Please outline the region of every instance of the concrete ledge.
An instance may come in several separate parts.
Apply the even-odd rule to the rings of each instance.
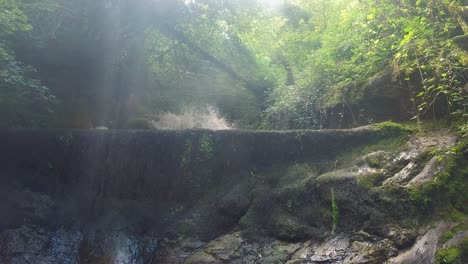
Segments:
[[[0,130],[0,182],[25,185],[34,190],[50,193],[61,193],[70,191],[91,192],[99,195],[133,199],[148,198],[163,200],[180,201],[197,198],[208,188],[219,182],[220,178],[232,175],[249,175],[252,169],[270,166],[275,164],[310,159],[318,160],[332,158],[339,153],[355,146],[368,143],[392,135],[380,129],[365,127],[351,130],[301,131],[241,131],[237,130],[221,131],[196,130],[180,131],[118,130],[70,130],[66,129],[46,130]]]

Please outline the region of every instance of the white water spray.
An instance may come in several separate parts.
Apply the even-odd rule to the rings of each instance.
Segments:
[[[166,113],[161,115],[158,122],[154,122],[154,126],[159,129],[170,130],[182,130],[187,129],[200,128],[214,130],[224,130],[233,129],[233,126],[222,116],[219,113],[215,108],[211,106],[207,106],[205,109],[197,107],[187,107],[179,114],[170,113]]]

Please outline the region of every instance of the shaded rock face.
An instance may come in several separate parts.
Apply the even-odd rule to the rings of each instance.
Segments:
[[[334,128],[343,128],[383,121],[388,120],[402,121],[407,120],[412,117],[412,107],[407,99],[411,96],[408,87],[417,83],[412,84],[406,81],[401,81],[405,78],[394,78],[392,71],[389,70],[381,74],[375,76],[364,83],[355,84],[355,86],[340,90],[345,99],[338,103],[332,105],[325,108],[322,117],[321,123],[323,127]],[[351,90],[356,94],[350,94]],[[416,81],[419,76],[415,76]]]
[[[136,132],[130,132],[131,140],[111,131],[95,131],[106,143],[95,149],[88,133],[73,135],[75,143],[65,143],[65,147],[82,142],[86,147],[76,146],[64,149],[63,138],[55,141],[56,131],[39,135],[46,141],[39,144],[36,152],[26,155],[26,146],[18,151],[10,144],[4,145],[16,153],[10,157],[2,156],[0,162],[7,168],[0,183],[0,209],[8,211],[10,215],[0,220],[0,263],[193,263],[289,263],[382,263],[396,259],[411,259],[416,255],[408,253],[424,241],[428,228],[418,232],[414,217],[415,208],[409,202],[407,188],[435,176],[418,177],[422,173],[429,175],[432,157],[422,160],[418,159],[428,146],[446,146],[452,138],[422,138],[398,149],[369,151],[347,158],[346,144],[341,148],[326,150],[346,141],[374,143],[385,137],[369,128],[350,131],[336,131],[304,134],[300,132],[272,134],[266,132],[263,144],[257,143],[259,135],[229,134],[223,135],[199,130],[185,135],[192,140],[175,143],[174,153],[167,152],[165,158],[142,148],[142,139],[132,139]],[[84,168],[67,175],[70,168],[77,168],[71,161],[76,157],[79,162],[90,157],[81,157],[80,153],[105,156],[86,164],[93,164],[92,174],[80,178]],[[386,182],[399,173],[412,161],[417,165],[405,181]],[[160,136],[169,142],[157,141],[155,150],[174,143],[180,132],[161,132]],[[289,138],[275,145],[264,149],[262,145],[281,136]],[[51,144],[56,154],[47,154],[47,144]],[[172,177],[162,175],[177,165]],[[124,155],[126,149],[134,154],[135,161]],[[54,165],[44,168],[42,163],[51,160]],[[138,188],[131,194],[125,193],[126,188]],[[332,235],[332,225],[336,221],[336,234]],[[284,147],[297,141],[303,142],[296,146]],[[14,178],[21,172],[30,176]],[[253,155],[260,155],[252,160],[243,160]],[[120,173],[118,177],[109,177],[112,172]],[[332,210],[332,203],[337,205],[337,213]],[[286,149],[286,153],[269,153]],[[440,238],[440,232],[436,232],[434,239]],[[132,176],[122,180],[125,173]],[[313,151],[326,152],[319,155]],[[32,144],[27,139],[23,144]],[[155,194],[149,193],[152,187]]]

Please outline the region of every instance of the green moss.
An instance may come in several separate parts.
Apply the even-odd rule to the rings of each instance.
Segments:
[[[368,164],[371,168],[381,168],[383,167],[385,163],[381,162],[383,161],[375,157],[371,157],[373,158],[367,158],[366,160]]]
[[[445,215],[453,215],[453,212],[460,212],[463,214],[468,214],[468,194],[466,191],[468,188],[468,164],[464,155],[464,153],[468,148],[468,140],[466,140],[450,150],[446,153],[444,169],[438,172],[434,180],[420,186],[415,186],[410,189],[410,196],[415,205],[426,212],[430,212],[434,209],[438,209],[440,211],[446,211]]]
[[[336,160],[339,161],[337,169],[344,168],[354,164],[357,159],[370,153],[378,151],[384,151],[390,154],[394,153],[395,154],[400,152],[407,147],[407,143],[409,139],[409,135],[398,135],[400,136],[391,137],[378,140],[370,144],[357,147],[337,157]],[[380,166],[384,164],[377,164]]]
[[[439,249],[436,254],[436,263],[440,264],[459,263],[466,263],[466,260],[468,260],[468,237],[466,237],[459,246],[453,246],[446,248]],[[441,240],[440,244],[444,243],[454,236],[454,232],[450,231],[444,234]]]
[[[454,235],[454,234],[452,230],[450,230],[448,231],[442,235],[441,239],[439,241],[440,244],[442,245],[455,236]]]
[[[450,247],[448,248],[444,248],[439,250],[436,254],[435,258],[435,263],[440,264],[446,264],[455,263],[460,260],[462,255],[460,250],[456,247]]]
[[[372,125],[372,128],[380,132],[381,136],[376,138],[368,144],[356,147],[340,155],[336,159],[336,164],[329,164],[329,166],[333,166],[337,169],[342,169],[354,164],[357,159],[370,153],[378,151],[383,151],[389,154],[396,154],[407,148],[407,143],[413,130],[407,126],[391,122],[385,122]],[[387,163],[379,159],[369,160],[369,166],[376,168],[381,168]]]
[[[376,123],[378,124],[373,124],[372,127],[373,128],[381,132],[383,134],[381,135],[390,136],[395,136],[409,134],[415,131],[414,130],[414,129],[406,125],[396,123],[389,121],[385,121],[387,122]]]
[[[385,175],[381,172],[376,172],[372,173],[368,173],[359,175],[357,179],[358,184],[362,187],[366,189],[370,189],[377,186],[381,183],[382,183],[385,178]]]
[[[200,170],[201,168],[207,166],[201,166],[201,164],[210,160],[214,157],[214,142],[213,138],[209,135],[202,135],[195,144],[190,140],[186,140],[184,147],[184,151],[181,156],[180,167],[186,172],[194,170]]]
[[[448,129],[453,130],[451,131],[456,131],[458,126],[461,123],[459,123],[451,117],[450,119],[446,118],[443,118],[434,120],[432,119],[422,120],[421,119],[419,125],[417,121],[411,121],[403,122],[402,124],[407,127],[417,132],[422,135],[425,135],[434,131],[440,131],[441,128]]]
[[[203,161],[209,160],[213,158],[214,154],[214,144],[213,139],[211,136],[207,135],[202,135],[199,140],[198,144],[199,150],[200,159]]]
[[[410,190],[410,199],[413,204],[422,212],[431,211],[432,208],[433,210],[433,204],[434,202],[432,194],[433,194],[435,189],[436,189],[436,185],[432,182],[427,183],[421,186],[412,187]]]
[[[332,183],[343,179],[350,178],[354,178],[356,174],[355,172],[351,171],[348,169],[339,169],[341,170],[336,170],[325,173],[316,178],[315,182],[317,186],[328,183]]]

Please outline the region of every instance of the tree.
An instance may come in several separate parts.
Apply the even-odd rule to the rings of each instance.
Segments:
[[[0,103],[0,111],[2,114],[0,118],[0,126],[22,126],[43,125],[50,120],[50,116],[52,110],[51,106],[56,102],[55,98],[51,96],[47,88],[42,85],[40,81],[34,78],[35,73],[35,69],[18,61],[12,48],[12,39],[15,33],[30,31],[32,28],[23,10],[22,2],[13,0],[1,0],[0,3]]]

